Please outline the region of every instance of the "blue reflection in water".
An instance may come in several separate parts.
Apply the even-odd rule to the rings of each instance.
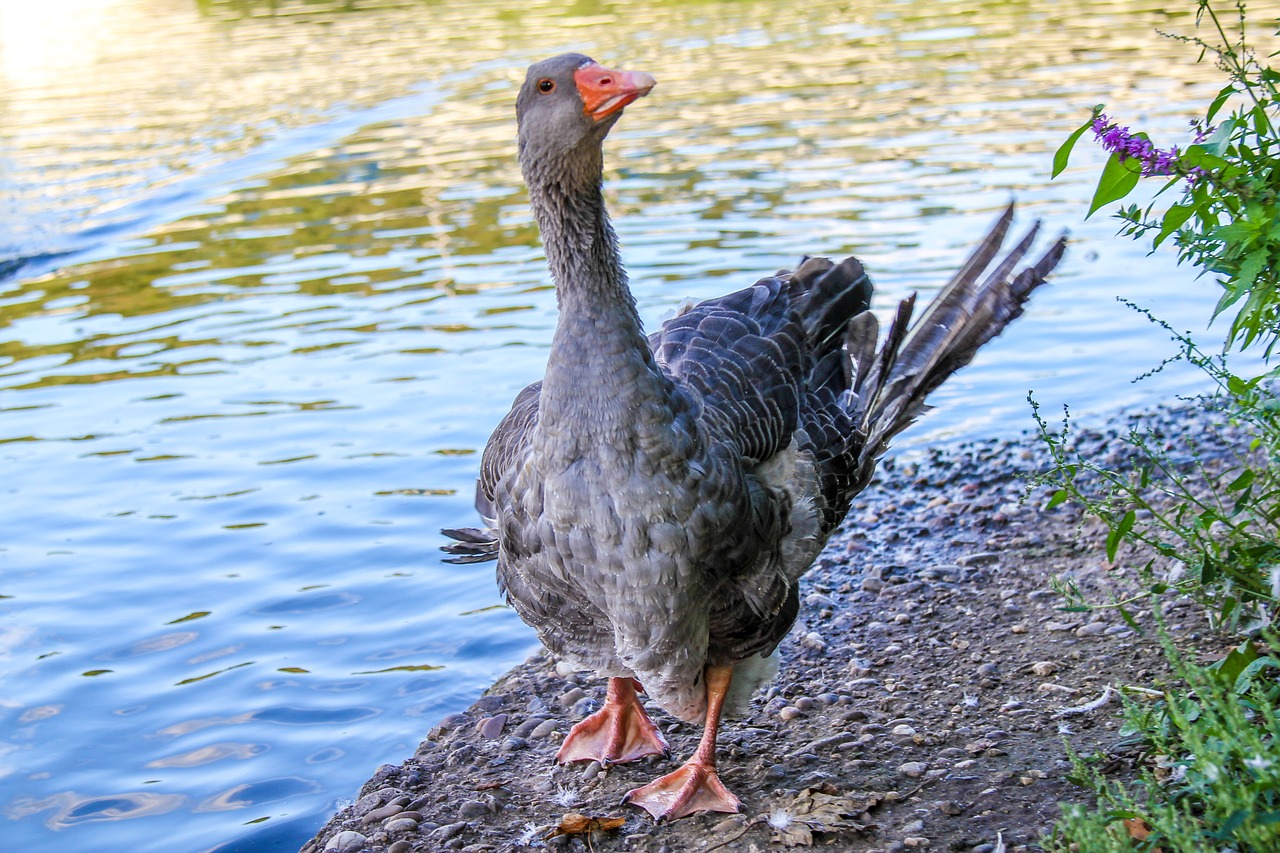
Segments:
[[[938,408],[902,445],[1025,429],[1025,394],[1103,412],[1194,387],[1174,370],[1137,389],[1127,382],[1165,353],[1163,337],[1113,302],[1115,293],[1153,300],[1176,327],[1199,326],[1214,298],[1168,260],[1112,238],[1111,222],[1080,223],[1097,161],[1048,183],[1050,153],[1092,102],[1125,90],[1151,130],[1183,131],[1178,105],[1219,88],[1206,74],[1160,83],[1145,68],[1175,74],[1185,56],[1153,36],[1146,60],[1131,34],[1165,16],[1099,0],[1078,13],[1134,21],[1114,45],[1087,20],[1074,31],[1046,0],[984,9],[931,5],[927,15],[836,3],[769,3],[628,7],[626,20],[587,32],[561,4],[417,4],[303,4],[285,30],[254,4],[182,4],[121,0],[41,22],[41,4],[0,28],[8,76],[0,100],[0,701],[0,836],[10,848],[190,853],[296,849],[380,763],[403,760],[439,717],[465,707],[501,671],[536,647],[531,633],[498,600],[490,568],[442,565],[438,528],[473,523],[472,487],[484,439],[519,388],[541,375],[556,305],[513,161],[510,93],[523,64],[562,42],[614,57],[663,57],[660,88],[612,134],[607,185],[641,313],[651,326],[686,297],[712,297],[813,252],[858,252],[878,282],[880,310],[913,289],[935,289],[1009,196],[1076,239],[1061,273],[1014,329],[932,399]],[[17,256],[46,256],[10,278]]]

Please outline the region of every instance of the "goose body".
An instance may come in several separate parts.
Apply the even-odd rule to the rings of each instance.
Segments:
[[[890,440],[922,413],[925,396],[1022,311],[1022,303],[1061,258],[1062,239],[1034,264],[1020,269],[1035,229],[990,270],[1013,216],[1009,208],[913,327],[914,296],[902,302],[879,347],[880,325],[869,311],[872,285],[856,258],[836,264],[815,257],[736,292],[687,307],[648,337],[643,332],[601,196],[602,141],[625,107],[654,87],[650,75],[607,69],[576,53],[533,64],[517,99],[520,160],[556,287],[560,314],[544,379],[522,390],[484,449],[476,503],[486,527],[449,531],[457,560],[497,559],[497,581],[512,605],[554,653],[610,678],[606,706],[573,729],[559,759],[625,761],[666,750],[636,696],[639,686],[662,708],[684,720],[707,723],[702,745],[687,765],[628,796],[661,820],[705,810],[735,811],[739,803],[715,777],[714,736],[722,713],[741,711],[755,688],[773,672],[772,654],[798,614],[797,584],[868,481]]]

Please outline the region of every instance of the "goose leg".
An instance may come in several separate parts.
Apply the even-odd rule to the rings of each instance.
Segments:
[[[650,755],[667,753],[667,743],[647,715],[637,695],[638,683],[632,678],[610,678],[604,706],[600,710],[577,723],[566,737],[557,755],[557,762],[562,764],[571,762],[597,760],[603,765],[628,762]]]
[[[740,801],[723,786],[716,772],[716,740],[724,699],[732,678],[732,667],[707,667],[706,674],[707,708],[703,735],[693,756],[679,769],[627,794],[623,801],[646,809],[657,821],[678,819],[702,811],[737,813],[740,809]]]

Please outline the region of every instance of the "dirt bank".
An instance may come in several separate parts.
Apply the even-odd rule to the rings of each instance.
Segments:
[[[588,674],[558,672],[554,659],[537,655],[510,671],[468,710],[445,718],[402,766],[384,766],[302,851],[513,851],[531,849],[618,851],[764,851],[788,845],[857,851],[1021,849],[1034,841],[1053,824],[1061,802],[1086,799],[1067,779],[1066,743],[1085,754],[1115,744],[1120,720],[1112,686],[1149,683],[1166,671],[1159,649],[1110,613],[1068,614],[1048,585],[1052,576],[1070,577],[1093,596],[1111,587],[1099,531],[1067,506],[1045,511],[1046,493],[1026,494],[1025,475],[1043,463],[1038,441],[971,443],[909,463],[888,461],[804,582],[800,619],[782,647],[782,673],[745,719],[725,725],[720,740],[721,778],[744,802],[741,816],[705,815],[657,827],[641,810],[619,804],[624,793],[673,768],[693,751],[700,729],[652,710],[672,747],[672,756],[602,769],[597,764],[556,767],[553,757],[568,727],[599,706],[605,684]],[[1122,423],[1106,431],[1080,435],[1092,459],[1118,458]],[[1189,603],[1171,611],[1176,637],[1205,630]],[[596,819],[594,831],[551,836],[568,813]],[[1186,430],[1185,410],[1145,416]]]

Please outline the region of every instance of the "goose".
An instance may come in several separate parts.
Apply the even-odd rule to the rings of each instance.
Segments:
[[[649,336],[643,330],[602,194],[603,141],[628,106],[655,88],[651,74],[611,69],[573,52],[532,64],[516,99],[519,161],[556,290],[559,313],[544,378],[521,390],[483,450],[475,504],[485,526],[445,530],[454,562],[496,560],[498,587],[554,655],[609,679],[604,706],[572,727],[556,755],[560,763],[595,760],[606,766],[667,753],[667,743],[644,709],[640,693],[680,720],[704,724],[696,752],[680,768],[628,793],[625,799],[662,822],[705,811],[737,812],[741,804],[716,775],[716,738],[722,719],[743,714],[753,692],[777,672],[777,647],[798,616],[798,583],[872,476],[890,441],[926,409],[925,398],[1023,311],[1024,303],[1064,256],[1065,235],[1033,263],[1023,264],[1040,223],[996,262],[1014,215],[1011,204],[914,323],[915,295],[902,300],[884,332],[870,308],[873,287],[859,260],[811,258],[738,291],[685,307]]]

